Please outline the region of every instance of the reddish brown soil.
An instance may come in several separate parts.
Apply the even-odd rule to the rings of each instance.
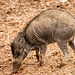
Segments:
[[[26,24],[28,22],[34,17],[40,13],[40,12],[45,10],[49,8],[52,9],[62,9],[69,12],[75,17],[75,1],[73,0],[69,0],[68,2],[64,3],[60,3],[59,0],[0,0],[0,75],[10,75],[10,74],[12,71],[12,55],[11,51],[10,44],[14,38],[15,36],[16,38],[17,33],[21,31],[22,31]],[[22,65],[18,71],[18,73],[12,75],[75,75],[75,57],[71,48],[69,47],[68,46],[70,54],[68,58],[66,60],[66,65],[65,65],[61,68],[56,67],[60,64],[61,60],[61,57],[62,59],[63,55],[56,43],[52,43],[54,44],[48,45],[47,53],[46,51],[45,61],[43,65],[43,66],[40,67],[39,65],[39,61],[38,63],[37,60],[35,56],[35,52],[34,51],[29,53],[29,54],[25,60],[23,61]]]

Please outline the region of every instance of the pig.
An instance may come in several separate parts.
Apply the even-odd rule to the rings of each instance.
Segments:
[[[65,60],[69,54],[67,46],[68,43],[73,50],[75,54],[75,18],[69,13],[65,11],[61,10],[57,10],[53,9],[54,10],[47,9],[49,10],[46,10],[42,12],[37,16],[30,21],[23,30],[23,31],[17,34],[19,35],[15,38],[14,39],[12,43],[11,44],[11,49],[13,57],[13,73],[17,72],[21,65],[21,64],[28,54],[29,52],[34,50],[36,51],[36,55],[37,59],[40,63],[40,67],[43,64],[46,51],[47,47],[47,45],[53,43],[57,43],[57,44],[61,50],[63,52],[64,56],[62,60],[62,64],[63,62],[64,64]]]

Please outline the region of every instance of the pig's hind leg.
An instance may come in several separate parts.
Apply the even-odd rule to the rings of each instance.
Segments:
[[[64,56],[59,67],[61,68],[65,63],[66,59],[67,58],[69,54],[67,46],[67,40],[58,40],[57,43],[64,55]]]
[[[73,50],[75,56],[75,36],[71,41],[70,39],[68,43]]]

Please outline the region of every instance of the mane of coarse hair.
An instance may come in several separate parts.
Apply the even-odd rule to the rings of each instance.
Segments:
[[[75,19],[75,17],[71,15],[68,11],[60,10],[62,9],[53,9],[49,8],[49,9],[44,10],[41,12],[30,21],[27,23],[25,27],[23,32],[25,33],[31,22],[35,20],[35,19],[41,15],[41,13],[45,12],[47,10],[56,10],[68,13],[70,15]]]
[[[24,29],[23,33],[25,33],[31,22],[35,20],[35,19],[41,15],[41,13],[45,12],[46,10],[45,10],[41,12],[31,20],[27,23]],[[47,10],[51,10],[52,9],[47,9]]]
[[[23,33],[25,33],[31,22],[35,20],[40,14],[39,14],[36,16],[31,20],[27,23],[24,29]],[[41,13],[42,13],[42,12],[41,11]]]

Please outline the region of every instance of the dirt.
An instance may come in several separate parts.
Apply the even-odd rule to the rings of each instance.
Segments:
[[[12,71],[12,61],[13,59],[10,46],[11,43],[16,36],[18,32],[22,31],[26,24],[33,18],[41,12],[47,9],[59,9],[67,11],[73,15],[75,18],[75,0],[70,0],[64,3],[60,3],[59,0],[0,0],[0,75],[10,75],[10,74]],[[30,52],[23,62],[20,68],[16,74],[11,74],[14,75],[75,75],[75,56],[72,50],[68,45],[68,48],[70,53],[67,59],[66,60],[66,65],[65,65],[61,68],[56,67],[60,64],[60,63],[63,56],[63,54],[59,48],[56,43],[55,43],[48,45],[48,46],[45,57],[45,61],[43,65],[44,66],[39,66],[39,62],[37,62],[37,60],[35,56],[35,52],[34,51]]]

